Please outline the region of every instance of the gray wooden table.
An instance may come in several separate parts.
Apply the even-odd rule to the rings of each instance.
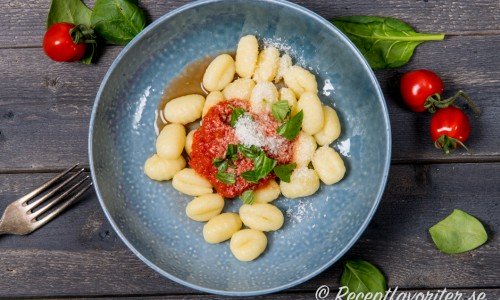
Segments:
[[[301,0],[296,2],[328,18],[356,14],[393,16],[403,19],[420,31],[448,33],[445,42],[423,44],[409,65],[401,69],[376,72],[385,94],[390,114],[393,136],[392,166],[385,194],[375,217],[362,237],[344,258],[361,258],[372,262],[382,269],[391,287],[408,290],[422,290],[457,289],[465,292],[484,291],[490,299],[500,299],[500,128],[500,0],[459,1],[455,0],[389,0],[311,1]],[[7,204],[73,163],[82,162],[88,166],[87,149],[87,135],[89,116],[100,80],[122,47],[113,46],[107,47],[98,62],[90,66],[73,63],[54,63],[45,56],[40,46],[50,0],[0,0],[0,210],[4,209]],[[44,228],[28,236],[0,236],[0,297],[130,297],[145,296],[174,299],[206,299],[207,296],[163,278],[145,265],[129,251],[116,235],[102,213],[95,194],[92,194]],[[397,78],[402,72],[417,68],[431,68],[442,76],[449,91],[465,89],[483,109],[482,117],[472,119],[473,130],[469,143],[471,155],[460,151],[445,157],[431,145],[428,133],[429,117],[409,112],[401,103],[397,91]],[[440,253],[434,248],[427,229],[455,208],[461,208],[476,216],[485,224],[490,237],[487,244],[469,253],[451,256]],[[333,290],[337,289],[342,266],[339,262],[315,278],[301,285],[265,299],[314,298],[314,292],[319,285],[327,285]],[[139,1],[154,19],[190,1],[183,0]]]

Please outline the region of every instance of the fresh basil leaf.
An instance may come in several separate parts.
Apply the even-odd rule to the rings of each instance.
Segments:
[[[231,185],[235,183],[236,179],[236,178],[235,174],[224,172],[226,171],[218,171],[216,175],[216,178],[223,183]]]
[[[251,170],[249,171],[244,172],[240,175],[247,181],[253,183],[258,183],[258,182],[260,179],[260,177],[257,171],[255,170]]]
[[[236,155],[238,151],[238,145],[234,144],[228,144],[226,152],[226,157],[229,158],[234,157],[234,155]]]
[[[488,238],[487,234],[481,222],[474,217],[463,211],[456,208],[450,215],[430,228],[429,232],[437,248],[441,251],[448,254],[454,254],[469,251],[478,247],[485,243]]]
[[[262,151],[260,148],[254,145],[248,147],[241,144],[238,145],[238,150],[246,157],[251,159],[255,159]]]
[[[301,129],[303,118],[303,112],[302,110],[299,112],[289,120],[277,128],[277,133],[280,135],[289,140],[293,140],[299,133]]]
[[[341,285],[347,287],[350,293],[358,294],[359,293],[365,293],[363,294],[380,292],[384,293],[387,289],[387,285],[386,280],[381,271],[369,262],[361,260],[352,260],[345,263],[343,272],[341,278]]]
[[[346,34],[350,40],[354,43],[365,57],[373,69],[395,68],[406,64],[411,58],[416,47],[420,44],[426,41],[439,41],[444,39],[444,34],[428,34],[416,32],[413,28],[402,21],[391,17],[359,16],[348,16],[334,19],[333,24]]]
[[[99,34],[109,42],[120,45],[124,45],[134,38],[137,34],[143,30],[146,24],[146,18],[145,14],[138,6],[136,0],[96,0],[96,2],[91,17],[91,24]]]
[[[290,107],[288,101],[284,100],[282,100],[273,104],[271,108],[272,112],[273,115],[275,119],[281,122],[285,120],[291,112]]]
[[[222,158],[214,158],[212,164],[217,167],[219,167],[219,165],[220,165],[226,160]]]
[[[94,55],[97,45],[96,43],[88,43],[87,46],[85,53],[83,57],[80,61],[81,62],[85,64],[91,64],[94,57]]]
[[[245,110],[241,108],[237,107],[238,108],[234,108],[231,115],[230,124],[233,128],[235,126],[239,118],[245,114]]]
[[[77,25],[81,24],[85,25],[90,26],[91,22],[91,15],[92,11],[80,0],[52,0],[50,8],[47,19],[47,28],[56,23],[63,22],[71,23]]]
[[[244,192],[243,193],[240,198],[243,202],[245,204],[249,204],[249,205],[253,204],[254,198],[254,194],[253,190],[248,190]]]
[[[291,175],[296,167],[297,166],[296,163],[289,163],[291,164],[287,164],[279,165],[275,166],[273,170],[277,177],[282,181],[289,183],[291,179],[290,180]]]
[[[263,150],[259,155],[254,162],[254,169],[249,171],[244,172],[240,175],[248,182],[257,183],[261,179],[265,178],[273,169],[276,165],[276,161],[266,156]]]

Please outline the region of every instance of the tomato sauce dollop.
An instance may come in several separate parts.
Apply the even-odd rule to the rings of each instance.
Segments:
[[[227,171],[236,175],[236,180],[234,184],[227,184],[220,181],[215,177],[218,171],[213,164],[214,158],[224,158],[228,144],[240,144],[234,129],[230,124],[231,115],[234,108],[239,107],[249,111],[249,105],[247,101],[241,100],[230,100],[221,102],[210,109],[204,117],[201,125],[194,134],[189,165],[198,173],[209,180],[219,194],[226,198],[233,198],[239,196],[245,191],[251,189],[256,189],[265,185],[275,176],[272,172],[265,178],[256,183],[252,183],[245,180],[240,174],[246,171],[253,170],[253,161],[239,153],[233,167]],[[255,121],[265,128],[266,135],[271,136],[277,136],[276,129],[279,124],[275,121],[273,117],[267,114],[251,114]],[[268,157],[275,159],[280,164],[290,163],[292,156],[292,142],[286,141],[278,155],[270,153],[266,148],[263,149]]]

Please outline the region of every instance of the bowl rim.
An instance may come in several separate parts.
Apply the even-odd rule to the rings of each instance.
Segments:
[[[94,188],[103,211],[107,219],[119,237],[132,252],[142,261],[151,268],[163,276],[175,282],[195,290],[213,294],[229,296],[255,296],[278,292],[300,284],[316,276],[339,260],[355,243],[363,233],[373,217],[380,203],[386,185],[391,162],[391,147],[392,141],[390,123],[386,102],[378,81],[373,71],[366,60],[360,52],[346,36],[330,22],[314,12],[297,4],[282,0],[251,0],[257,2],[265,2],[285,6],[301,13],[324,25],[336,34],[343,40],[362,63],[369,74],[372,83],[376,88],[377,96],[382,108],[387,136],[385,162],[381,183],[370,211],[362,224],[343,249],[322,266],[303,277],[276,287],[251,291],[229,291],[210,288],[188,282],[165,271],[141,254],[124,235],[114,220],[104,202],[96,177],[93,155],[93,136],[95,119],[101,96],[109,78],[128,50],[136,44],[149,32],[153,30],[166,20],[176,15],[194,7],[220,2],[225,2],[229,0],[199,0],[184,5],[165,14],[153,22],[136,36],[122,49],[109,68],[102,80],[93,105],[88,134],[88,148],[89,164]]]

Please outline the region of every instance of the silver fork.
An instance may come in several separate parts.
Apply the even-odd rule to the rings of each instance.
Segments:
[[[0,221],[0,234],[12,234],[23,235],[28,234],[36,230],[50,221],[71,205],[92,186],[92,181],[88,182],[89,176],[85,176],[74,184],[70,185],[85,169],[82,169],[73,174],[38,199],[32,200],[37,196],[48,189],[79,165],[77,164],[48,181],[43,185],[8,205]],[[45,213],[58,204],[61,204],[49,212]],[[55,197],[54,195],[59,192]],[[71,193],[73,194],[68,198]]]

